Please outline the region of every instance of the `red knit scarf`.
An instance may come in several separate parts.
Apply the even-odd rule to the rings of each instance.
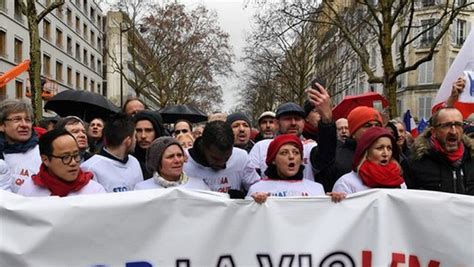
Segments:
[[[431,144],[434,150],[445,156],[452,165],[454,165],[459,162],[460,162],[464,154],[464,152],[465,148],[463,143],[461,142],[459,143],[458,148],[455,152],[447,152],[442,146],[439,141],[435,137],[431,136],[430,141]]]
[[[49,173],[46,166],[43,163],[38,174],[32,176],[33,181],[35,185],[49,189],[51,191],[51,195],[57,195],[61,197],[67,196],[71,192],[76,192],[80,190],[89,183],[93,176],[92,172],[83,172],[80,169],[77,179],[72,182],[67,182],[63,180],[55,175]]]
[[[399,187],[405,181],[401,175],[401,171],[399,165],[392,161],[386,165],[381,165],[365,160],[363,164],[359,167],[358,173],[362,180],[364,184],[371,188],[390,188]]]

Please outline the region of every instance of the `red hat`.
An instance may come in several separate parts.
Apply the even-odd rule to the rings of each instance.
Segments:
[[[349,126],[349,131],[352,136],[360,127],[361,127],[368,122],[373,121],[378,121],[382,126],[382,118],[379,112],[375,109],[371,107],[363,106],[359,106],[351,111],[347,117],[348,122]]]
[[[279,150],[282,146],[288,143],[290,143],[295,144],[299,151],[300,151],[301,157],[303,156],[303,146],[301,141],[296,135],[292,134],[283,134],[276,137],[275,137],[268,147],[266,161],[267,166],[269,166],[274,161]]]
[[[365,132],[357,142],[357,146],[354,154],[353,161],[353,170],[357,170],[356,169],[364,157],[365,153],[374,142],[381,137],[386,137],[390,138],[392,145],[392,158],[398,160],[399,155],[399,151],[398,146],[394,137],[387,129],[380,127],[371,127]]]

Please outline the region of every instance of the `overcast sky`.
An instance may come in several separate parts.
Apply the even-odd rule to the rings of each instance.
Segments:
[[[243,64],[238,63],[245,44],[245,34],[251,32],[251,17],[255,10],[253,3],[256,0],[178,0],[178,2],[182,3],[192,8],[199,4],[204,4],[209,9],[217,12],[221,26],[225,32],[230,33],[230,42],[232,46],[234,54],[236,55],[234,69],[238,72],[244,68]],[[225,102],[221,107],[223,111],[228,111],[234,107],[237,103],[239,92],[239,86],[238,81],[235,77],[234,79],[222,79],[218,81],[223,88],[223,97]]]

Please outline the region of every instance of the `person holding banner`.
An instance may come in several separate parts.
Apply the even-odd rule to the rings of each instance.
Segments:
[[[344,175],[337,180],[333,188],[333,192],[343,192],[349,194],[373,188],[400,188],[405,189],[407,188],[405,184],[400,165],[396,160],[399,156],[399,149],[394,137],[387,129],[380,127],[374,127],[368,129],[358,140],[353,160],[353,171]]]
[[[166,188],[179,187],[188,189],[203,190],[210,190],[203,180],[198,178],[188,177],[183,171],[184,164],[187,159],[184,150],[178,141],[172,137],[164,136],[158,138],[153,141],[147,150],[146,157],[146,166],[153,174],[152,178],[136,184],[134,190],[140,190],[162,188]]]
[[[410,178],[414,183],[416,189],[420,189],[463,194],[474,195],[474,142],[465,135],[463,127],[464,126],[462,113],[458,109],[451,107],[447,107],[439,110],[433,114],[429,128],[421,135],[416,139],[413,150],[413,159],[409,162],[410,169],[409,174]]]
[[[261,204],[266,201],[267,197],[293,197],[297,196],[301,197],[316,196],[321,196],[326,194],[322,185],[316,182],[304,179],[303,171],[305,167],[302,163],[303,159],[303,145],[301,140],[296,135],[290,134],[284,134],[276,136],[268,147],[266,159],[267,168],[264,173],[264,178],[250,187],[247,197],[252,197],[256,202]],[[337,193],[329,193],[334,202],[338,202],[345,198],[345,194]]]
[[[30,179],[26,180],[18,192],[18,195],[39,197],[40,196],[57,196],[62,197],[87,194],[105,193],[105,189],[98,183],[92,180],[93,174],[89,172],[83,172],[80,168],[81,155],[79,147],[73,135],[64,129],[55,129],[48,132],[41,137],[39,143],[39,147],[42,163],[40,167],[40,171]]]

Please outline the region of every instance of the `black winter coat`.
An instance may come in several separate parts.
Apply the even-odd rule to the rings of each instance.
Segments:
[[[474,195],[474,141],[463,135],[463,142],[465,146],[465,152],[463,156],[462,163],[457,167],[451,166],[445,157],[432,149],[429,139],[431,134],[426,132],[416,140],[412,152],[412,157],[409,163],[408,175],[414,189],[419,189],[471,195]]]

